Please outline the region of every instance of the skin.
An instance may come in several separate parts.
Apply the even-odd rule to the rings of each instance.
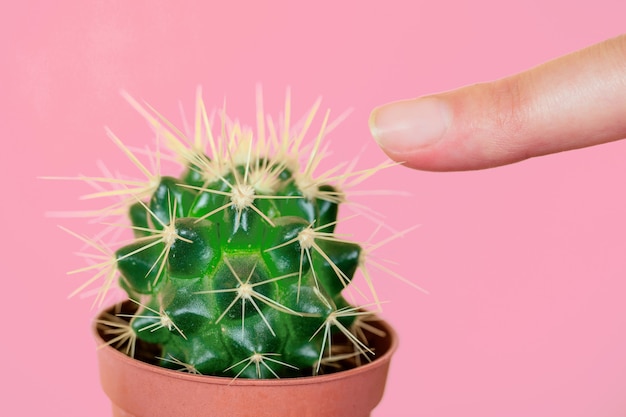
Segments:
[[[533,157],[615,141],[626,137],[626,35],[622,35],[568,55],[563,56],[521,73],[492,82],[473,85],[438,94],[390,103],[374,109],[370,118],[370,125],[374,138],[390,158],[414,169],[437,171],[452,171],[482,169],[513,163]]]

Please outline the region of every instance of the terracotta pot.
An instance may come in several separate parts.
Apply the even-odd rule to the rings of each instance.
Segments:
[[[335,373],[312,377],[253,380],[194,375],[166,369],[134,359],[109,346],[98,349],[98,356],[101,384],[112,403],[113,417],[313,417],[367,417],[382,398],[391,357],[397,347],[397,335],[386,322],[380,321],[375,324],[386,333],[386,337],[374,337],[371,343],[376,354],[376,359],[359,367]],[[94,331],[99,345],[104,343],[94,325]]]

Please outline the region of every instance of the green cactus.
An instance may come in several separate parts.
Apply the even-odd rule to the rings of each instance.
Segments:
[[[363,336],[364,317],[372,313],[349,304],[343,295],[358,268],[364,266],[364,252],[361,246],[335,234],[339,205],[346,200],[341,186],[348,177],[360,181],[388,164],[360,172],[350,171],[337,175],[328,174],[314,179],[313,172],[325,153],[321,145],[327,127],[328,112],[314,142],[306,146],[302,141],[320,102],[314,106],[298,132],[289,128],[289,99],[279,135],[268,118],[269,135],[265,131],[265,119],[260,115],[256,137],[237,123],[229,124],[223,116],[221,134],[214,136],[202,101],[198,96],[193,145],[186,144],[186,138],[168,122],[127,96],[131,104],[143,114],[178,157],[183,159],[184,170],[180,178],[151,174],[125,146],[109,131],[111,138],[149,178],[145,185],[116,178],[109,183],[122,184],[122,188],[111,193],[103,192],[94,196],[125,195],[135,240],[116,250],[111,259],[95,266],[99,272],[89,282],[104,276],[105,282],[96,299],[102,302],[114,276],[119,276],[119,284],[136,306],[132,313],[109,317],[100,323],[108,326],[108,344],[126,343],[126,352],[133,356],[136,343],[148,344],[156,348],[155,359],[161,366],[209,375],[252,378],[271,378],[305,376],[319,373],[323,363],[351,356],[369,359],[374,355]],[[340,338],[354,353],[339,352],[335,343]],[[76,235],[102,252],[100,245]]]
[[[350,327],[355,316],[337,317],[349,305],[340,293],[352,277],[358,265],[361,247],[355,243],[331,239],[337,215],[337,202],[314,198],[306,198],[287,168],[281,167],[282,162],[252,160],[231,167],[218,179],[199,186],[195,178],[199,167],[191,167],[181,180],[164,176],[148,203],[137,202],[130,211],[137,240],[116,251],[121,285],[132,299],[141,304],[130,322],[139,339],[162,346],[162,365],[168,366],[168,357],[192,366],[201,374],[270,378],[274,376],[300,376],[316,368],[329,341],[328,324],[334,333],[339,326]],[[259,189],[251,181],[251,167],[261,166],[274,176],[272,189]],[[264,361],[261,367],[246,366],[248,361]],[[334,188],[324,185],[325,192],[333,194]]]

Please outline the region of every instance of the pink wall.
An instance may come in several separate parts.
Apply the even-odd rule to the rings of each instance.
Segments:
[[[179,122],[178,99],[190,111],[196,85],[203,85],[206,104],[219,106],[227,96],[229,113],[253,124],[255,82],[263,82],[267,112],[279,113],[287,85],[292,87],[295,114],[300,114],[321,94],[336,115],[351,106],[356,110],[331,136],[335,151],[330,161],[361,151],[363,165],[378,163],[385,157],[370,138],[367,126],[369,111],[377,104],[504,76],[623,32],[626,5],[623,0],[425,1],[213,1],[30,1],[6,4],[0,20],[0,130],[5,148],[0,154],[3,183],[2,216],[9,233],[0,256],[6,282],[0,308],[2,322],[2,415],[100,417],[109,416],[109,403],[99,387],[93,342],[88,327],[92,314],[89,299],[65,299],[81,280],[64,272],[84,265],[73,253],[81,248],[78,242],[55,227],[57,223],[88,234],[80,220],[44,218],[44,211],[85,208],[76,198],[89,189],[79,184],[37,180],[42,175],[99,174],[96,160],[124,173],[137,174],[106,136],[103,127],[110,126],[125,142],[139,147],[152,142],[151,131],[118,94],[120,87],[147,100],[171,119]],[[394,361],[386,396],[373,416],[468,417],[596,417],[626,416],[626,199],[624,190],[626,143],[614,144],[546,157],[488,171],[448,174],[415,172],[398,167],[382,172],[363,188],[407,190],[413,196],[361,199],[387,215],[390,226],[400,229],[420,223],[421,228],[379,250],[380,255],[400,262],[394,269],[430,291],[427,296],[383,275],[376,277],[381,297],[389,301],[383,313],[401,334],[401,348]],[[345,232],[372,226],[368,221],[355,220],[345,224]]]

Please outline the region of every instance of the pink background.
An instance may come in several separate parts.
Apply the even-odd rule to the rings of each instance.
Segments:
[[[305,2],[23,1],[5,5],[0,21],[0,112],[2,191],[1,218],[7,231],[0,256],[5,284],[0,313],[3,318],[0,354],[3,359],[1,415],[101,417],[110,415],[108,400],[99,388],[94,345],[90,332],[90,299],[65,299],[81,280],[65,273],[84,264],[73,253],[82,245],[56,227],[57,222],[86,234],[90,231],[81,221],[44,218],[44,211],[86,208],[76,198],[90,189],[80,184],[38,180],[41,175],[99,174],[95,161],[104,160],[110,168],[133,175],[138,174],[106,137],[103,127],[108,125],[129,145],[152,144],[151,130],[117,93],[121,87],[146,100],[174,121],[179,122],[178,99],[190,112],[196,86],[202,84],[208,107],[219,106],[227,96],[229,113],[253,124],[255,83],[263,83],[268,113],[280,112],[286,86],[292,87],[295,116],[303,113],[320,93],[335,115],[352,106],[355,112],[332,135],[335,163],[363,149],[362,165],[376,164],[385,158],[369,136],[367,121],[370,109],[382,103],[505,76],[623,32],[626,9],[623,0],[425,1],[317,1]],[[382,299],[389,300],[384,315],[401,334],[401,346],[392,366],[386,395],[373,416],[474,417],[528,416],[615,417],[626,415],[626,228],[625,165],[626,143],[619,142],[486,171],[462,173],[425,173],[395,167],[379,174],[363,188],[405,189],[413,196],[364,199],[388,215],[389,224],[399,229],[420,223],[421,228],[379,250],[380,255],[400,262],[394,269],[430,291],[427,296],[383,275],[376,277]],[[345,224],[345,231],[361,229],[361,219]]]

